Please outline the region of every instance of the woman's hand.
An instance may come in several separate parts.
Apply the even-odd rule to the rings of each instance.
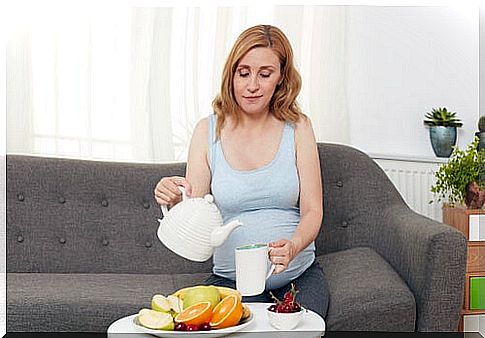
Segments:
[[[270,248],[269,253],[270,261],[275,264],[275,268],[274,272],[275,274],[279,273],[283,271],[287,268],[289,264],[294,258],[298,253],[295,243],[291,240],[285,239],[281,239],[274,242],[269,243]]]
[[[181,186],[185,188],[187,196],[190,196],[192,192],[192,188],[190,184],[184,177],[176,176],[170,177],[163,177],[157,184],[154,191],[154,196],[158,204],[163,205],[173,206],[181,201],[182,197],[182,194],[178,187]]]

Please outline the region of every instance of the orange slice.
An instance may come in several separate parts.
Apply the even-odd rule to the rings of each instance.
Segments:
[[[243,309],[240,299],[234,294],[224,297],[214,308],[212,312],[212,318],[209,324],[212,328],[219,329],[225,328],[237,325],[242,317]]]
[[[207,323],[211,320],[212,315],[211,306],[211,302],[201,302],[192,305],[185,309],[175,317],[175,322],[180,323],[199,325]]]

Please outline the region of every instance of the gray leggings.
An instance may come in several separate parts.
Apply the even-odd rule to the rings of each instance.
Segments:
[[[314,261],[312,265],[300,276],[293,281],[295,284],[297,290],[299,290],[296,299],[302,306],[315,312],[324,318],[326,317],[329,301],[328,285],[323,271],[317,261]],[[213,274],[206,279],[205,284],[229,287],[235,289],[236,285],[235,281]],[[254,296],[243,297],[243,302],[266,302],[273,303],[274,301],[267,290],[261,294]],[[271,291],[278,299],[283,300],[284,293],[291,288],[291,283],[290,283],[282,287]]]

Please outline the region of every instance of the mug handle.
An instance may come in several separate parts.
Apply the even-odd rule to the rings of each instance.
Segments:
[[[271,264],[271,266],[266,276],[266,280],[267,279],[272,275],[274,271],[276,266],[275,264]]]

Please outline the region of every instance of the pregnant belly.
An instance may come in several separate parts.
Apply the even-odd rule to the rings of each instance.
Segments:
[[[242,214],[237,217],[243,224],[232,232],[223,244],[215,250],[213,259],[214,265],[214,273],[230,279],[235,280],[235,248],[245,245],[259,243],[267,243],[284,238],[290,240],[300,220],[298,211],[278,210],[270,210],[258,210],[258,211]],[[287,270],[280,274],[271,276],[267,284],[273,288],[282,286],[291,280],[299,276],[314,260],[314,247],[313,243],[293,259]],[[226,224],[233,219],[229,219],[224,223]]]

